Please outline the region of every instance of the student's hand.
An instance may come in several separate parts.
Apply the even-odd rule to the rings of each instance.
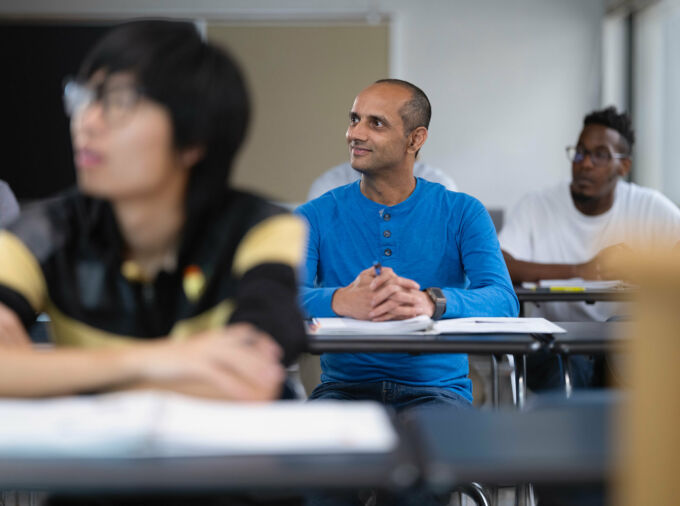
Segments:
[[[372,301],[374,294],[371,284],[376,277],[374,268],[371,267],[360,272],[353,282],[349,285],[336,290],[333,296],[331,305],[333,310],[336,314],[362,320],[370,320],[369,313],[372,308]],[[382,267],[383,272],[388,268]]]
[[[31,340],[16,313],[10,309],[5,304],[0,303],[0,348],[31,348]]]
[[[576,271],[577,276],[587,280],[624,280],[628,277],[627,273],[621,271],[616,267],[617,263],[612,261],[616,256],[630,251],[629,247],[621,242],[612,246],[603,249],[590,261],[576,266]]]
[[[428,295],[420,290],[419,284],[410,279],[398,276],[390,267],[383,267],[380,276],[375,277],[369,286],[373,291],[373,297],[371,301],[371,309],[368,315],[371,320],[376,321],[399,320],[422,315],[433,316],[435,308],[434,304]]]
[[[234,400],[253,400],[258,401],[275,399],[280,394],[281,386],[286,374],[280,363],[282,352],[278,345],[267,335],[249,324],[239,323],[222,328],[206,331],[185,341],[179,342],[169,340],[136,350],[136,363],[142,366],[142,382],[166,386],[182,391],[182,383],[198,388],[193,390],[210,392],[211,397],[215,392],[223,398]]]

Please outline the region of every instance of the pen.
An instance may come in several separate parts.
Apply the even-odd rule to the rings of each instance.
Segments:
[[[376,276],[379,276],[381,273],[381,265],[379,261],[374,261],[373,266]]]
[[[503,325],[510,324],[525,324],[526,322],[522,319],[516,319],[514,320],[495,321],[491,320],[474,320],[474,322],[472,323],[479,324],[499,324]]]
[[[551,286],[550,289],[551,292],[584,292],[586,291],[585,287],[575,286]]]

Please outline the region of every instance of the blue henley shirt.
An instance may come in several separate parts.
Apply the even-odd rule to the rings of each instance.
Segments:
[[[335,189],[299,207],[296,212],[308,220],[310,236],[300,295],[303,307],[310,317],[339,316],[330,308],[334,291],[351,283],[361,271],[371,266],[375,260],[394,270],[397,275],[414,280],[423,288],[434,286],[441,287],[448,301],[444,318],[476,316],[517,316],[519,307],[491,220],[483,205],[476,199],[463,193],[449,191],[439,184],[416,178],[416,186],[409,198],[394,206],[385,206],[368,199],[361,193],[359,181]],[[432,386],[450,388],[472,401],[471,385],[469,380],[467,356],[459,354],[335,353],[321,355],[322,382],[373,382],[387,380],[414,386]]]

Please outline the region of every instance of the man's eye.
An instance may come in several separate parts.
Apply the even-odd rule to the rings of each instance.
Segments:
[[[609,159],[610,155],[609,151],[605,149],[596,149],[594,153],[594,156],[600,159],[605,160]]]
[[[350,122],[351,124],[355,124],[358,123],[359,120],[358,119],[356,116],[351,116],[350,118]]]
[[[383,122],[379,120],[374,120],[374,124],[375,126],[380,127],[384,126]]]

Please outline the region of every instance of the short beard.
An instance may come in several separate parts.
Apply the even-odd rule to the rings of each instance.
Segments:
[[[589,196],[586,195],[582,193],[578,193],[572,190],[571,189],[571,193],[572,199],[576,202],[583,203],[587,203],[592,201],[596,199],[595,197]]]

